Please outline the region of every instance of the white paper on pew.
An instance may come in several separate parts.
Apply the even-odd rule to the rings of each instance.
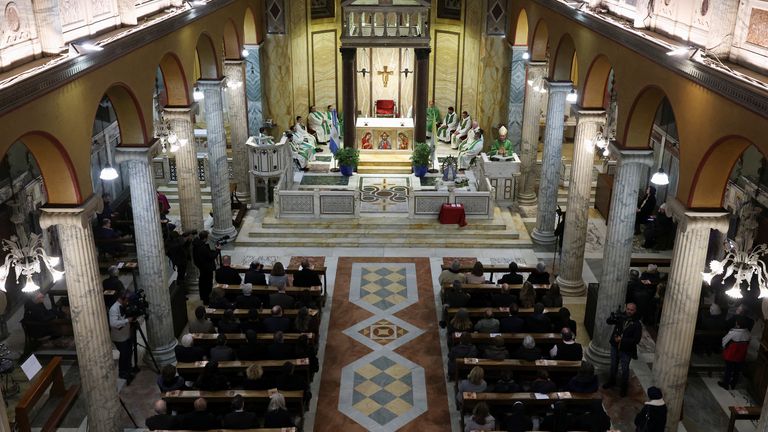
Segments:
[[[544,399],[549,399],[549,397],[547,394],[539,393],[534,393],[535,397],[537,400]]]
[[[37,359],[35,355],[33,354],[20,366],[30,382],[36,374],[43,368],[40,363]]]

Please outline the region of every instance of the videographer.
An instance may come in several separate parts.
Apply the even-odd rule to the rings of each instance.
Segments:
[[[642,337],[642,325],[637,316],[637,306],[633,303],[627,303],[624,312],[613,312],[606,321],[609,324],[614,325],[614,329],[612,333],[610,341],[611,349],[611,364],[609,380],[602,388],[612,388],[616,383],[616,378],[619,366],[621,367],[621,379],[620,383],[621,387],[621,397],[626,396],[628,387],[630,361],[637,358],[637,347]]]
[[[213,287],[213,279],[216,266],[215,260],[219,254],[220,247],[217,243],[215,249],[211,249],[208,242],[209,235],[208,231],[201,231],[193,242],[192,247],[192,251],[194,264],[198,267],[200,273],[199,280],[199,289],[200,297],[204,304],[208,304],[211,291]]]
[[[132,355],[133,345],[131,336],[131,323],[135,321],[134,317],[128,318],[125,314],[125,307],[129,301],[130,293],[123,291],[118,297],[116,302],[110,307],[109,314],[109,321],[111,333],[111,339],[120,353],[119,362],[119,377],[126,380],[128,384],[133,380],[132,359]]]

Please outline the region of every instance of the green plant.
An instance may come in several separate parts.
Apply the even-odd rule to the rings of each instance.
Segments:
[[[413,152],[411,158],[414,166],[431,166],[431,149],[429,144],[422,142],[415,143]]]
[[[357,149],[344,147],[340,149],[336,152],[335,157],[338,162],[340,166],[349,166],[353,167],[357,166],[359,159],[359,152]]]

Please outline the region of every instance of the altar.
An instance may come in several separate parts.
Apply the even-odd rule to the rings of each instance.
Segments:
[[[496,194],[495,199],[498,201],[511,201],[515,200],[516,194],[516,186],[517,180],[520,175],[520,168],[521,162],[517,154],[513,154],[509,157],[491,157],[482,152],[478,160],[478,168],[482,176],[487,178],[493,188],[495,188]]]
[[[357,139],[356,148],[360,150],[385,150],[389,151],[398,150],[405,150],[409,151],[413,149],[414,123],[413,118],[377,118],[359,117],[356,122],[356,135]]]

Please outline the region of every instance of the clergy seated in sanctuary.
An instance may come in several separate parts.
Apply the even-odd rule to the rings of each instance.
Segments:
[[[316,151],[313,145],[303,140],[296,134],[292,132],[287,132],[286,135],[288,141],[291,147],[293,160],[297,164],[298,168],[304,171],[308,171],[308,165],[314,156]]]
[[[308,132],[315,135],[318,144],[326,144],[330,139],[331,128],[327,116],[322,112],[318,111],[314,105],[309,107],[309,114],[307,120]]]
[[[317,147],[317,142],[315,137],[307,131],[302,122],[303,118],[300,116],[296,116],[296,122],[293,127],[293,132],[302,140],[310,144],[315,148],[317,152],[321,152],[324,150]]]
[[[494,141],[488,154],[489,156],[494,157],[504,158],[511,157],[515,153],[519,153],[519,146],[513,146],[511,142],[507,137],[508,131],[506,127],[502,125],[499,129],[499,137]]]
[[[451,138],[453,133],[456,129],[458,125],[458,119],[453,107],[452,106],[448,108],[447,115],[443,118],[442,122],[438,124],[437,135],[440,142],[448,144],[451,142]]]
[[[238,285],[242,283],[242,281],[238,271],[231,267],[231,256],[227,255],[223,255],[221,261],[221,267],[215,271],[215,279],[218,284]]]
[[[472,129],[472,119],[467,111],[462,111],[460,120],[456,129],[451,136],[451,148],[455,150],[458,149],[461,142],[467,139],[469,131]]]

